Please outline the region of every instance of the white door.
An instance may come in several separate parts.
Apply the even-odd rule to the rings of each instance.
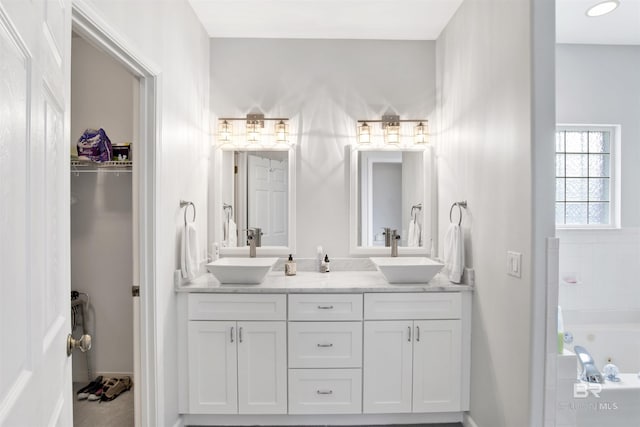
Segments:
[[[392,413],[411,412],[412,406],[412,375],[413,321],[366,321],[364,328],[363,395],[363,413]]]
[[[413,390],[413,412],[436,412],[461,411],[461,320],[426,320],[424,321],[415,321],[414,336],[414,354],[413,367],[414,371]]]
[[[71,16],[71,0],[42,0],[16,1],[0,0],[0,270],[2,274],[0,287],[0,426],[72,425],[71,359],[66,355],[66,340],[70,327],[69,228],[69,100]]]
[[[189,408],[191,413],[210,413],[233,414],[237,413],[237,378],[236,321],[190,321],[188,328],[188,343]]]
[[[288,193],[287,162],[283,160],[273,159],[253,153],[248,155],[248,227],[260,227],[263,233],[262,246],[288,246]]]
[[[238,390],[239,414],[287,414],[287,366],[286,343],[286,321],[272,321],[270,322],[238,322]]]

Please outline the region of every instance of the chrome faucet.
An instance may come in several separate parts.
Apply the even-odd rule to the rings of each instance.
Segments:
[[[582,367],[583,371],[581,375],[581,380],[593,383],[604,383],[603,376],[595,365],[595,361],[585,348],[581,346],[575,346],[574,350],[577,355]]]
[[[249,242],[249,255],[252,259],[256,257],[256,248],[261,246],[261,238],[262,234],[261,228],[258,227],[248,228],[247,231],[248,233],[247,238]]]
[[[400,239],[400,236],[395,229],[391,231],[391,257],[398,257],[398,243]]]

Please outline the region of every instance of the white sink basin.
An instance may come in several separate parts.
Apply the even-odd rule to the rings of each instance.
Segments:
[[[262,282],[266,275],[277,261],[277,258],[236,258],[231,257],[227,258],[221,258],[206,265],[208,271],[214,275],[222,284],[258,284]]]
[[[385,277],[389,283],[428,283],[445,265],[426,257],[376,257],[370,258]]]

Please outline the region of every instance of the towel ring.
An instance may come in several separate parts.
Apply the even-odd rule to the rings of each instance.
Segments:
[[[467,203],[466,201],[463,201],[459,202],[455,202],[451,205],[449,217],[450,217],[450,223],[454,223],[452,219],[452,215],[454,207],[458,206],[459,212],[459,219],[458,224],[460,227],[462,220],[462,208],[467,208]]]
[[[225,203],[223,205],[223,210],[226,214],[227,216],[227,220],[229,220],[232,216],[233,218],[233,206],[229,204]]]
[[[422,210],[422,205],[421,203],[412,206],[410,215],[413,220],[414,218],[414,214],[417,210],[418,212]]]
[[[188,223],[187,216],[188,207],[191,206],[193,209],[193,215],[192,222],[195,222],[196,218],[196,208],[194,203],[193,202],[181,200],[180,203],[180,208],[184,207],[185,208],[184,213],[184,219],[185,227]]]

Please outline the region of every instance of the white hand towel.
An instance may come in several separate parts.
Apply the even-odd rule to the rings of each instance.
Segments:
[[[450,224],[445,236],[444,243],[444,262],[449,274],[449,280],[454,283],[461,283],[465,263],[464,254],[464,240],[462,230],[458,224]]]
[[[229,220],[228,220],[223,223],[223,238],[222,245],[223,247],[227,247],[228,246],[229,234],[229,229],[228,231],[229,225]]]
[[[228,226],[228,242],[227,246],[230,247],[237,247],[237,226],[233,219],[229,219]]]
[[[412,219],[409,224],[408,236],[408,240],[407,245],[410,247],[420,247],[420,239],[421,229],[419,224],[416,220]]]
[[[196,227],[192,222],[184,226],[181,242],[181,263],[182,277],[189,280],[195,278],[199,269],[199,258],[198,241]]]

